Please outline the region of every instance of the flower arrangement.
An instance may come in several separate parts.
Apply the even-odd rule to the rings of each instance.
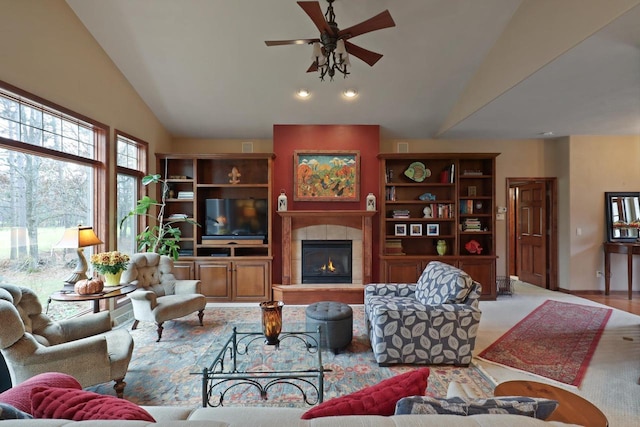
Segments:
[[[104,252],[90,255],[90,261],[96,271],[102,274],[110,273],[111,274],[116,274],[126,269],[130,258],[129,256],[118,251],[113,251],[111,252]]]

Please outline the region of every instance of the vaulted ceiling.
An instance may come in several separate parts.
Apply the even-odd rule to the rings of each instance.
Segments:
[[[334,9],[338,26],[345,29],[388,9],[397,26],[357,36],[352,41],[364,48],[385,55],[372,67],[353,57],[349,78],[320,82],[317,73],[306,73],[311,63],[310,45],[266,46],[263,41],[319,37],[316,26],[294,0],[66,0],[70,7],[172,135],[195,138],[270,139],[274,124],[379,124],[383,139],[468,138],[540,138],[545,131],[557,135],[640,135],[640,0],[335,0]],[[359,96],[348,101],[341,95],[344,89],[355,88]],[[294,93],[301,88],[309,89],[311,96],[303,101]],[[323,12],[327,1],[319,0]]]

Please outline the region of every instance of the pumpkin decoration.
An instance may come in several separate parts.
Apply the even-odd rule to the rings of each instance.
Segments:
[[[95,278],[90,279],[83,279],[78,281],[74,286],[74,290],[77,294],[82,295],[95,294],[100,292],[104,289],[104,284],[102,280]]]

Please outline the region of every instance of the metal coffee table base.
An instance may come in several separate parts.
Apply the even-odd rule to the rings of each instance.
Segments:
[[[288,368],[269,370],[245,370],[246,366],[241,368],[243,358],[248,358],[252,352],[261,352],[265,347],[265,339],[263,334],[259,332],[239,332],[234,326],[232,335],[224,344],[211,365],[202,369],[202,407],[214,407],[223,406],[228,395],[241,386],[252,386],[258,391],[261,399],[268,400],[269,390],[276,385],[289,385],[300,392],[305,403],[311,405],[323,402],[324,386],[324,369],[322,363],[322,357],[319,345],[321,341],[320,330],[313,332],[283,332],[279,337],[279,342],[274,349],[276,353],[286,346],[293,346],[295,342],[309,354],[309,369]]]

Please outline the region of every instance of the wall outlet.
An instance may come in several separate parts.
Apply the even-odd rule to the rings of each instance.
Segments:
[[[596,277],[598,278],[603,277],[603,275],[602,271],[596,271]]]

